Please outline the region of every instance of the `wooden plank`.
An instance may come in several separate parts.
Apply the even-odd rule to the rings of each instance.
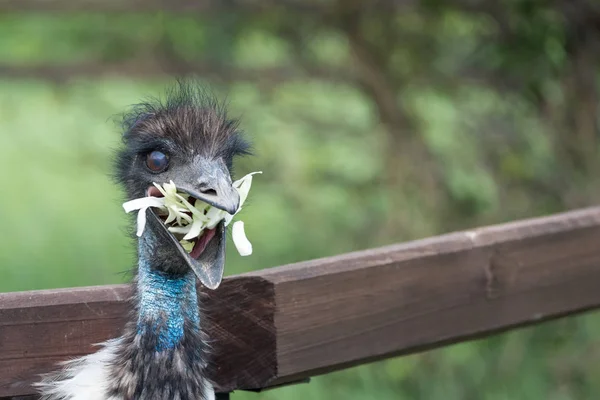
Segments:
[[[57,362],[76,357],[95,351],[93,345],[117,336],[126,319],[128,307],[128,287],[124,285],[9,293],[0,294],[0,397],[32,394],[31,385],[39,375],[54,369]],[[259,277],[226,279],[216,295],[202,300],[208,311],[209,331],[212,338],[220,338],[212,345],[219,358],[218,368],[213,373],[218,376],[228,376],[226,380],[220,379],[218,389],[224,392],[243,387],[261,387],[276,374],[273,316],[274,306],[272,285]],[[249,370],[239,369],[240,365],[248,366]]]
[[[228,278],[218,290],[200,295],[212,322],[208,328],[215,349],[213,378],[221,391],[264,388],[299,380],[318,374],[388,357],[435,347],[600,307],[600,208],[591,208],[552,216],[451,234],[403,244],[289,265]],[[49,371],[55,361],[88,353],[93,350],[92,344],[117,335],[122,325],[127,306],[127,289],[124,285],[0,294],[0,397],[32,394],[30,386],[37,374]]]
[[[600,224],[600,208],[553,217],[447,235],[436,238],[364,252],[359,255],[346,255],[260,272],[261,277],[275,282],[277,311],[276,318],[279,377],[273,382],[313,375],[392,356],[436,347],[579,311],[600,307]]]

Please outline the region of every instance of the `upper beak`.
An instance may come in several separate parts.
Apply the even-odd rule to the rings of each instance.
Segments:
[[[197,159],[192,169],[186,170],[184,176],[180,177],[176,183],[179,190],[188,194],[215,207],[225,211],[233,215],[239,208],[240,197],[238,192],[232,185],[230,174],[225,164],[221,159],[215,160]]]
[[[179,191],[185,192],[190,195],[215,207],[232,214],[238,210],[240,199],[239,192],[233,187],[228,169],[222,160],[213,160],[199,159],[194,163],[193,168],[178,172],[176,179],[173,179]],[[167,228],[152,211],[153,218],[149,218],[154,225],[161,227],[163,243],[169,243],[176,248],[177,252],[194,272],[202,284],[210,289],[216,289],[220,284],[223,277],[225,261],[225,244],[226,240],[224,222],[219,223],[215,228],[216,232],[203,252],[197,259],[192,258],[183,248],[174,236],[169,233]]]

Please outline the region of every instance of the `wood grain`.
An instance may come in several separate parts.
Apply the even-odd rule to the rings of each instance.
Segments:
[[[600,208],[591,208],[552,216],[450,234],[428,239],[274,268],[228,278],[217,291],[202,294],[202,301],[209,314],[209,332],[214,348],[214,378],[220,391],[239,389],[259,389],[301,380],[311,376],[379,359],[441,346],[600,307]],[[55,362],[93,351],[92,344],[117,336],[125,318],[128,294],[126,286],[99,287],[0,294],[0,397],[32,394],[31,385],[37,374],[49,371]]]

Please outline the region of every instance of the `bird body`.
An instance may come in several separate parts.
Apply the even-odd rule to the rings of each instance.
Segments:
[[[225,239],[225,226],[219,224],[201,249],[188,253],[180,246],[176,237],[168,231],[158,215],[148,210],[147,227],[137,241],[138,260],[134,282],[130,316],[121,337],[104,342],[98,352],[65,363],[59,372],[45,376],[38,385],[43,400],[214,400],[214,389],[207,375],[209,355],[206,335],[203,331],[204,323],[196,289],[198,280],[209,288],[217,287],[223,274]],[[205,201],[228,212],[235,212],[239,203],[236,191],[231,188],[231,165],[234,156],[248,153],[248,146],[237,129],[237,122],[227,119],[223,107],[204,92],[188,84],[180,83],[177,89],[169,94],[165,104],[157,101],[137,106],[125,119],[124,147],[118,155],[117,178],[123,184],[130,200],[150,194],[152,184],[173,181],[194,199]]]
[[[43,389],[44,399],[96,400],[123,400],[116,397],[107,397],[107,393],[109,385],[109,369],[111,364],[115,361],[117,352],[120,344],[120,339],[112,339],[102,344],[102,349],[89,355],[64,363],[64,369],[58,374],[54,376],[52,380],[48,380],[39,385]]]

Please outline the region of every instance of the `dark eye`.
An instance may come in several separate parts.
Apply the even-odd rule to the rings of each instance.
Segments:
[[[161,172],[167,168],[169,160],[167,156],[163,153],[159,151],[153,151],[147,154],[146,159],[146,166],[153,172]]]

